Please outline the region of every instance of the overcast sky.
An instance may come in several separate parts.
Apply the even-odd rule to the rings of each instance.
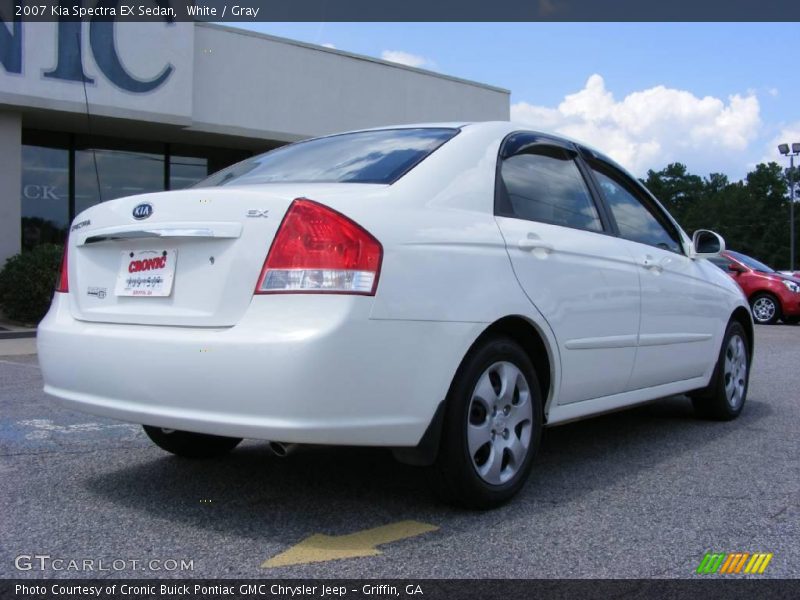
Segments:
[[[511,119],[545,130],[560,132],[596,146],[642,177],[650,167],[657,169],[678,160],[700,175],[720,171],[737,180],[759,161],[781,160],[775,147],[779,141],[800,142],[800,88],[794,44],[799,31],[796,23],[750,24],[676,24],[404,23],[247,23],[240,27],[390,60],[511,89]]]

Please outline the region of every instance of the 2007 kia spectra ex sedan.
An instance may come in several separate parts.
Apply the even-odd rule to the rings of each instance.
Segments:
[[[746,399],[754,332],[747,302],[737,284],[706,259],[724,250],[724,240],[710,231],[698,231],[691,241],[659,203],[632,177],[605,156],[571,141],[500,123],[420,125],[346,133],[293,144],[233,165],[189,189],[106,201],[78,215],[72,228],[53,306],[39,328],[38,344],[46,391],[76,409],[139,423],[158,446],[181,456],[208,457],[228,452],[245,436],[274,442],[391,447],[402,462],[430,466],[444,499],[472,507],[491,507],[511,497],[525,482],[544,427],[680,393],[689,393],[699,414],[720,420],[737,417]]]

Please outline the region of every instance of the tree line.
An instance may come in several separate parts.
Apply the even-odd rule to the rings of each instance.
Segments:
[[[724,237],[728,248],[751,256],[777,269],[788,269],[790,261],[789,188],[787,174],[778,163],[759,163],[742,181],[731,182],[725,174],[713,173],[705,177],[690,173],[682,163],[673,163],[658,171],[649,170],[643,182],[648,188],[666,207],[690,236],[696,229],[711,229]],[[800,218],[800,204],[795,203],[795,265],[800,264],[800,238],[798,234]],[[800,170],[796,166],[794,176],[796,190],[800,186]]]

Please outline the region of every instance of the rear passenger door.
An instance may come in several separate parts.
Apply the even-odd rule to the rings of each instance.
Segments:
[[[661,206],[634,180],[615,166],[598,158],[587,158],[593,176],[618,229],[620,240],[637,265],[641,280],[642,303],[638,350],[629,389],[633,390],[702,376],[716,357],[715,340],[721,326],[720,306],[724,306],[720,291],[705,277],[700,263],[686,255],[678,229]]]
[[[640,289],[637,267],[621,240],[611,234],[608,217],[594,200],[586,182],[586,173],[576,161],[576,149],[570,144],[538,134],[516,133],[507,137],[501,148],[496,179],[495,213],[516,275],[526,294],[548,322],[557,338],[562,367],[561,388],[558,403],[565,404],[620,393],[626,388],[634,363],[639,322]]]

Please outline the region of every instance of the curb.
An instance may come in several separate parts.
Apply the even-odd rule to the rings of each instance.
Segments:
[[[36,330],[24,330],[22,331],[0,331],[0,341],[5,340],[11,339],[36,338]]]

